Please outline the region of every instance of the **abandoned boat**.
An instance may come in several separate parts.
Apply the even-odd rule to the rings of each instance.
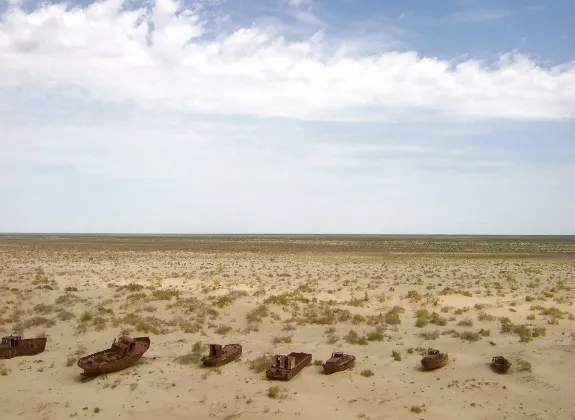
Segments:
[[[266,372],[266,378],[273,380],[278,380],[289,381],[294,377],[305,367],[311,363],[312,356],[310,353],[296,352],[292,352],[287,355],[274,355],[272,361],[270,368]]]
[[[431,370],[439,368],[445,366],[448,362],[449,358],[447,353],[442,353],[438,350],[430,348],[421,360],[421,363],[426,370]]]
[[[219,344],[210,344],[209,355],[202,357],[202,362],[204,366],[209,367],[218,367],[229,363],[241,356],[242,352],[242,346],[239,344],[230,344],[223,346]]]
[[[150,346],[150,337],[139,337],[133,338],[126,336],[120,336],[117,340],[115,339],[110,348],[105,350],[88,355],[83,357],[78,360],[77,365],[84,370],[83,376],[88,376],[109,373],[124,369],[132,365],[140,359]]]
[[[327,361],[322,364],[325,374],[331,374],[345,370],[351,368],[354,364],[355,360],[355,356],[347,354],[340,352],[333,352],[331,356]]]
[[[492,358],[490,365],[493,370],[499,373],[506,373],[509,369],[511,367],[512,363],[502,356],[497,356]]]
[[[22,337],[18,335],[9,335],[11,336],[2,337],[0,344],[0,359],[10,359],[14,357],[35,355],[44,352],[47,341],[47,337],[42,337],[26,339],[22,339]]]

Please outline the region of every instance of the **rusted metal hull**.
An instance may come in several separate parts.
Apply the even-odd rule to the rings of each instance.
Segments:
[[[490,365],[493,370],[498,373],[505,373],[509,370],[512,365],[512,363],[510,362],[505,358],[501,356],[496,356],[498,357],[493,357],[492,361]]]
[[[309,353],[290,352],[287,357],[295,357],[295,365],[291,368],[273,367],[275,366],[270,367],[266,372],[266,377],[271,380],[275,380],[288,381],[294,378],[304,367],[309,366],[312,360],[312,355]]]
[[[209,367],[217,367],[225,365],[235,360],[242,355],[242,346],[239,344],[229,344],[222,347],[221,355],[215,356],[210,355],[202,357],[202,362],[204,366]]]
[[[38,337],[40,338],[23,339],[19,340],[17,345],[14,347],[9,346],[4,344],[0,345],[0,359],[10,359],[14,357],[25,356],[30,356],[38,354],[44,352],[46,347],[47,339],[46,337]]]
[[[423,357],[421,361],[422,366],[427,370],[432,370],[440,368],[444,366],[449,362],[449,358],[447,353],[441,353],[437,354],[429,354]]]
[[[125,355],[120,355],[111,348],[106,350],[90,354],[79,359],[77,365],[84,370],[84,375],[93,375],[111,373],[124,369],[131,366],[137,362],[149,348],[150,344],[150,337],[137,337],[133,339],[136,344],[133,352]]]
[[[349,369],[354,366],[356,357],[352,355],[344,354],[343,356],[337,357],[333,357],[333,356],[329,359],[322,365],[324,370],[324,374],[331,374]]]

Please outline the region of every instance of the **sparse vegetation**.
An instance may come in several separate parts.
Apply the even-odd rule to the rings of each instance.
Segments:
[[[410,411],[414,413],[418,414],[422,413],[426,411],[426,407],[425,405],[421,405],[417,406],[418,405],[413,405],[412,407],[411,405]]]
[[[258,352],[310,351],[316,357],[329,351],[348,351],[357,357],[359,368],[337,377],[351,376],[357,397],[337,394],[348,390],[330,389],[342,403],[353,405],[365,393],[375,392],[395,377],[402,385],[388,397],[402,399],[422,392],[415,367],[426,344],[457,346],[455,338],[473,358],[485,360],[488,353],[534,357],[531,352],[549,352],[551,358],[537,357],[539,369],[524,360],[513,360],[512,370],[527,388],[556,356],[575,341],[572,333],[575,266],[571,257],[575,244],[558,239],[516,239],[382,238],[245,237],[125,238],[103,238],[17,239],[4,238],[0,262],[0,332],[31,337],[48,334],[65,353],[60,362],[41,356],[0,364],[0,375],[53,377],[54,370],[74,366],[82,351],[73,351],[77,342],[90,342],[90,350],[98,347],[91,335],[81,340],[73,335],[105,330],[104,335],[169,335],[152,339],[172,349],[173,359],[166,359],[168,352],[156,353],[160,361],[114,375],[124,381],[100,380],[104,393],[120,387],[143,403],[156,387],[174,388],[165,404],[181,404],[189,386],[168,376],[173,369],[194,370],[208,350],[207,343],[246,343],[243,359],[228,369],[199,369],[196,379],[216,388],[224,378],[239,389],[243,381],[253,384],[270,365],[271,353],[258,356]],[[303,418],[305,413],[286,405],[297,404],[307,387],[295,389],[293,401],[284,388],[266,385],[248,396],[239,391],[232,406],[235,414],[261,411],[272,415],[278,407]],[[438,388],[498,392],[506,383],[496,380],[486,368],[482,377],[437,382]],[[375,403],[358,405],[354,417],[375,418],[380,414]],[[511,388],[504,394],[527,410],[534,408],[530,400]],[[404,400],[400,404],[418,419],[426,407]],[[78,406],[66,413],[96,416],[93,405],[81,412]],[[549,416],[565,413],[565,407],[555,398],[557,410],[546,407]],[[142,386],[140,374],[151,374],[153,386]],[[321,373],[322,360],[313,360],[311,372]],[[243,376],[232,372],[239,366],[253,372]],[[330,388],[331,379],[318,377],[317,382]],[[208,395],[198,395],[199,404],[211,403]],[[549,374],[545,379],[551,387],[560,388]],[[57,393],[62,393],[58,380],[49,386]],[[449,405],[456,397],[449,394],[442,403]],[[7,412],[17,412],[10,400]]]
[[[267,392],[267,396],[272,399],[281,399],[286,398],[287,394],[287,390],[285,388],[278,386],[272,386],[268,388]]]
[[[259,373],[263,372],[269,368],[271,361],[271,355],[262,355],[253,360],[249,363],[249,368],[254,371],[254,372]]]
[[[208,345],[200,341],[193,343],[191,351],[184,355],[176,357],[176,360],[178,363],[186,365],[191,364],[197,364],[200,362],[201,358],[208,348]]]

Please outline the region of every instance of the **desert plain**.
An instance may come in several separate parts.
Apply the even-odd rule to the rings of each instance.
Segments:
[[[157,419],[467,419],[575,419],[575,307],[575,237],[237,236],[155,236],[7,235],[0,237],[0,335],[20,334],[25,338],[48,336],[46,352],[0,361],[0,407],[3,418],[40,419],[90,418]],[[81,381],[77,358],[109,347],[114,339],[122,334],[151,337],[151,347],[135,366],[89,380]],[[289,382],[268,381],[264,375],[272,354],[286,354],[292,351],[311,352],[314,361]],[[204,368],[200,363],[209,343],[239,343],[244,347],[241,359],[219,368]],[[357,356],[353,369],[325,376],[320,365],[336,350]],[[449,353],[449,363],[436,371],[421,371],[420,353],[430,347]],[[488,367],[493,356],[506,356],[513,364],[507,374],[497,374]]]

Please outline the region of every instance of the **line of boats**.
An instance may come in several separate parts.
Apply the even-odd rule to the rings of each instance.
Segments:
[[[114,340],[110,348],[90,354],[79,359],[76,364],[83,369],[82,377],[87,378],[118,371],[134,365],[150,347],[151,341],[149,337],[131,337],[123,335]],[[286,355],[277,354],[272,357],[270,365],[266,371],[266,377],[271,380],[278,380],[289,381],[312,362],[312,354],[304,352],[292,352]],[[0,359],[9,359],[14,357],[39,354],[46,349],[47,337],[24,339],[16,334],[2,338],[0,345]],[[242,345],[234,343],[225,345],[215,344],[210,344],[209,353],[201,358],[202,364],[206,367],[219,367],[227,364],[239,358],[242,354]],[[325,374],[331,374],[349,369],[355,365],[356,356],[341,352],[333,352],[330,358],[322,364],[323,369]],[[422,357],[421,364],[424,370],[434,370],[445,366],[449,360],[448,354],[435,349],[429,348]],[[499,373],[506,373],[512,365],[504,356],[495,356],[490,363],[493,370]]]

